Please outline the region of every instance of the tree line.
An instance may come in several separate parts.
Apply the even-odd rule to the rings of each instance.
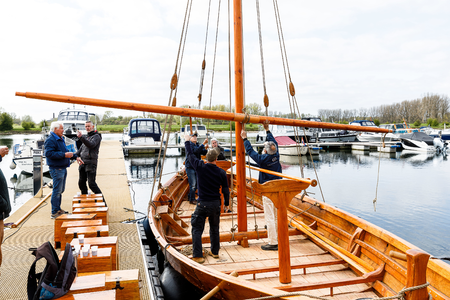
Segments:
[[[399,103],[395,103],[390,105],[382,105],[369,108],[363,108],[350,110],[334,109],[318,109],[318,116],[324,121],[346,123],[356,120],[361,119],[377,120],[381,123],[400,123],[404,120],[408,123],[420,124],[427,123],[437,127],[437,124],[450,121],[450,100],[448,96],[428,93],[422,97],[412,100],[405,100]]]

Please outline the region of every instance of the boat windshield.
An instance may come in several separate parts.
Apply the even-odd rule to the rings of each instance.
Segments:
[[[159,134],[160,132],[159,126],[155,125],[155,122],[153,121],[152,121],[143,120],[139,121],[132,123],[131,128],[131,132],[132,134],[141,133],[152,133]]]
[[[65,121],[69,120],[70,121],[74,120],[79,121],[85,121],[89,120],[87,112],[75,111],[63,111],[59,113],[58,117],[58,121]]]

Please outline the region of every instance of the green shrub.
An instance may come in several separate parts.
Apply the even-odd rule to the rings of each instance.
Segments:
[[[9,114],[5,112],[0,115],[0,131],[5,131],[14,129],[13,128],[13,119],[10,114]]]
[[[21,123],[21,125],[24,129],[25,130],[30,130],[32,127],[32,122],[28,122],[24,121]]]
[[[416,127],[420,127],[421,125],[421,121],[420,120],[417,120],[412,124]]]
[[[375,125],[379,126],[381,123],[379,119],[375,119],[372,121],[376,124]]]

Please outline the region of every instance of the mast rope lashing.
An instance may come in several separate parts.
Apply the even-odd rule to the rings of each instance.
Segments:
[[[235,232],[238,228],[238,225],[236,224],[230,228],[231,238],[230,242],[229,240],[230,243],[235,241]]]
[[[175,90],[177,86],[178,78],[177,74],[176,73],[172,76],[170,86],[171,90]]]
[[[257,239],[258,241],[260,237],[259,236],[258,226],[259,225],[255,224],[255,230],[257,234]]]

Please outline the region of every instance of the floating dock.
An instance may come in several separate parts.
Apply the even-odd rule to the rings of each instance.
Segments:
[[[100,148],[99,160],[97,172],[97,183],[102,191],[109,209],[109,217],[108,221],[110,236],[117,236],[120,250],[118,255],[120,270],[139,269],[140,279],[140,299],[151,299],[149,292],[147,264],[145,264],[138,225],[132,223],[126,224],[121,221],[136,219],[134,213],[124,209],[124,207],[133,209],[132,202],[127,181],[127,175],[121,145],[116,141],[103,141]],[[7,219],[4,223],[16,223],[38,203],[43,202],[32,214],[15,228],[5,230],[4,241],[2,246],[3,260],[0,270],[0,298],[9,300],[22,299],[27,299],[27,278],[29,270],[35,258],[28,248],[36,248],[49,240],[53,245],[55,220],[50,218],[51,210],[50,197],[51,189],[43,188],[43,197],[36,197],[31,199],[23,205]],[[61,208],[67,211],[72,211],[72,203],[74,195],[78,193],[78,164],[74,162],[68,170],[68,174],[65,191],[63,195]],[[58,255],[62,249],[56,249]]]

